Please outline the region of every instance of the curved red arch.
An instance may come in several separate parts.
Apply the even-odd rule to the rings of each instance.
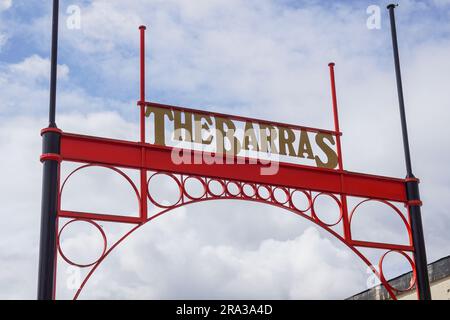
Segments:
[[[167,208],[160,212],[148,218],[145,222],[138,224],[126,233],[113,244],[97,262],[87,274],[74,296],[73,299],[77,300],[83,289],[91,277],[100,265],[119,244],[120,244],[138,229],[149,222],[175,209],[185,205],[213,200],[237,200],[258,202],[267,204],[287,210],[314,223],[328,232],[344,244],[366,264],[378,278],[385,288],[392,299],[396,301],[395,289],[390,286],[382,274],[376,270],[372,264],[357,248],[345,241],[345,239],[340,235],[318,219],[298,211],[294,208],[281,205],[274,201],[269,202],[259,199],[241,197],[243,198],[239,198],[227,196],[226,197],[198,199],[199,200],[180,203],[170,208]]]

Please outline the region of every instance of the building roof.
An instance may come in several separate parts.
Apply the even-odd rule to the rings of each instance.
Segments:
[[[445,278],[450,276],[450,255],[438,260],[428,265],[428,272],[430,283],[431,284]],[[345,300],[387,300],[391,298],[385,287],[381,284],[374,287],[359,293],[348,298]],[[404,289],[409,287],[411,280],[412,276],[412,272],[409,272],[392,279],[388,283],[394,288]],[[416,290],[414,288],[410,290]]]

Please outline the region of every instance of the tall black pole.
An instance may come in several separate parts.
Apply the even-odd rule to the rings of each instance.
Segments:
[[[430,288],[427,267],[427,262],[422,222],[421,213],[421,204],[419,190],[419,181],[413,174],[412,169],[407,126],[402,83],[399,56],[396,27],[394,10],[397,5],[391,4],[386,7],[389,11],[395,67],[399,105],[401,121],[403,140],[406,168],[407,173],[406,182],[407,197],[409,204],[409,211],[413,244],[414,246],[414,257],[416,269],[416,286],[418,291],[419,299],[424,300],[431,300]]]
[[[59,177],[60,132],[57,128],[55,120],[56,105],[57,65],[58,37],[58,24],[59,0],[53,0],[52,34],[51,61],[50,90],[49,115],[49,123],[48,128],[42,130],[43,144],[41,160],[43,163],[43,178],[42,191],[41,214],[40,241],[39,256],[38,289],[37,298],[40,300],[50,300],[54,298],[54,293],[56,262],[56,238]]]

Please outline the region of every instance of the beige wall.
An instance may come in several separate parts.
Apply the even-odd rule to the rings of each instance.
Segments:
[[[450,300],[450,276],[430,284],[431,285],[431,289],[432,299],[437,300]],[[400,300],[417,300],[417,296],[416,291],[411,291],[409,292],[398,296],[399,301]]]

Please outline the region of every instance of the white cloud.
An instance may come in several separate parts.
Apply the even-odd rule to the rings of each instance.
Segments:
[[[8,10],[12,5],[12,0],[0,0],[0,12],[3,11]]]
[[[449,6],[450,4],[450,0],[433,0],[433,3],[438,6],[441,7],[445,6]]]
[[[9,37],[8,34],[5,29],[7,29],[6,28],[3,21],[2,20],[4,19],[0,19],[0,53],[2,48],[5,45]],[[0,0],[0,15],[5,11],[9,9],[12,5],[12,0]]]
[[[16,64],[9,65],[10,71],[14,77],[23,77],[25,81],[34,80],[48,80],[50,73],[50,60],[43,58],[38,55],[33,55],[26,58],[22,61]],[[64,80],[68,79],[69,73],[69,67],[66,65],[58,65],[57,75],[60,80]]]
[[[46,114],[48,106],[48,93],[50,70],[50,61],[38,55],[32,55],[18,63],[0,66],[0,102],[0,115],[14,115],[18,114],[39,115]],[[58,64],[58,90],[57,98],[58,112],[68,112],[72,113],[83,112],[94,112],[110,110],[128,110],[135,107],[135,102],[123,102],[110,99],[100,98],[88,94],[85,89],[71,84],[68,80],[70,71],[68,66],[64,64]]]
[[[81,298],[101,298],[162,299],[166,298],[193,299],[309,299],[313,298],[322,299],[341,298],[365,287],[366,277],[364,265],[345,248],[320,236],[316,229],[310,227],[291,239],[284,237],[282,241],[270,238],[258,240],[256,246],[245,248],[231,244],[229,239],[223,238],[220,243],[211,242],[212,232],[220,224],[225,222],[229,212],[213,213],[202,210],[194,215],[181,209],[157,222],[149,224],[126,241],[100,268],[89,283]],[[194,228],[189,220],[195,219],[197,224],[204,216],[214,214],[217,223],[209,224],[205,222],[203,228]],[[266,213],[247,212],[257,224],[270,228],[268,221],[261,223],[261,219],[269,217]],[[236,231],[242,230],[248,232],[247,224],[234,225]],[[288,216],[280,216],[280,220],[284,219],[292,223],[297,219],[292,219]],[[272,228],[272,234],[281,234],[281,229]],[[61,266],[61,281],[64,285],[64,267]],[[65,293],[63,284],[59,292]],[[119,274],[126,275],[126,282]]]
[[[5,34],[0,33],[0,48],[6,43],[8,38],[7,37]]]

